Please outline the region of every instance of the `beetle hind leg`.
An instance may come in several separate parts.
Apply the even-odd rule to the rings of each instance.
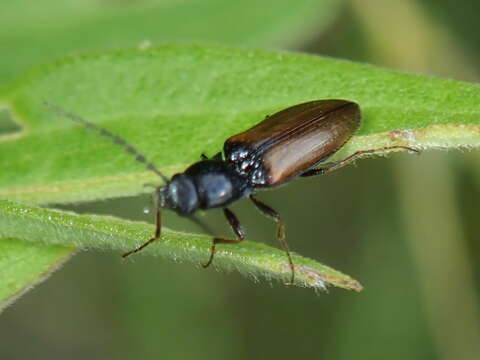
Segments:
[[[285,252],[286,253],[291,271],[291,275],[290,282],[286,283],[286,285],[293,285],[295,278],[295,268],[291,256],[288,244],[285,238],[285,226],[280,214],[270,207],[257,199],[254,196],[250,195],[250,199],[259,210],[265,215],[271,218],[276,222],[276,237]]]
[[[407,150],[411,152],[419,153],[421,151],[412,147],[398,145],[396,146],[389,146],[376,149],[363,150],[359,150],[344,159],[334,163],[332,163],[324,167],[311,169],[300,175],[302,177],[307,177],[311,176],[322,175],[339,169],[355,161],[361,156],[365,154],[371,154],[388,150],[401,149]]]
[[[216,249],[216,245],[221,243],[232,244],[241,242],[245,237],[245,233],[242,226],[239,221],[235,214],[230,210],[228,208],[224,208],[223,211],[225,216],[237,238],[236,239],[230,238],[217,237],[213,238],[213,241],[211,247],[211,251],[209,260],[204,264],[201,265],[206,269],[212,263],[215,255]]]

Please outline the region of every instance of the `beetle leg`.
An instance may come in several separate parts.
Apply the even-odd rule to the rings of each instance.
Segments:
[[[204,160],[208,160],[208,159],[220,161],[222,160],[222,154],[223,153],[219,152],[214,155],[214,156],[210,158],[204,153],[201,154],[201,159]]]
[[[222,161],[222,152],[219,152],[215,154],[212,158],[212,160],[221,161]]]
[[[161,237],[161,215],[160,208],[158,204],[159,193],[160,191],[160,187],[156,187],[155,190],[154,196],[155,196],[154,200],[156,225],[154,236],[146,242],[140,246],[134,249],[123,254],[122,257],[125,258],[130,255],[132,254],[140,251]]]
[[[257,199],[251,194],[249,197],[257,208],[265,215],[274,219],[276,223],[276,237],[285,252],[286,253],[291,271],[291,277],[290,282],[286,285],[293,285],[294,283],[295,271],[293,262],[290,253],[288,245],[285,239],[285,226],[280,214],[270,207],[263,203]]]
[[[311,169],[300,175],[302,177],[306,177],[320,175],[328,173],[341,168],[351,163],[364,154],[370,154],[387,150],[400,149],[404,149],[412,152],[419,153],[419,150],[408,146],[396,145],[398,146],[392,146],[384,147],[376,149],[363,150],[359,150],[354,153],[346,158],[337,162],[328,165],[324,167]]]
[[[237,238],[236,239],[219,237],[215,237],[212,242],[211,251],[210,257],[207,263],[201,265],[205,268],[209,266],[213,261],[216,250],[216,244],[225,243],[229,243],[229,244],[241,242],[245,237],[245,233],[242,226],[239,221],[235,214],[227,208],[223,209],[224,214],[230,225]]]

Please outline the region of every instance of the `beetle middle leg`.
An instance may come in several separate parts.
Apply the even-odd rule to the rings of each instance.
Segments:
[[[222,159],[222,154],[223,153],[219,152],[210,158],[204,153],[201,154],[201,160],[214,160],[221,161]]]
[[[290,282],[286,285],[294,285],[294,280],[295,274],[294,265],[290,253],[288,245],[285,239],[285,226],[280,214],[270,207],[257,199],[254,196],[250,195],[250,199],[259,210],[265,215],[274,219],[276,223],[276,237],[285,252],[286,253],[291,271],[291,277]]]
[[[230,210],[228,208],[224,208],[223,211],[225,216],[237,238],[236,239],[219,237],[215,237],[212,244],[210,257],[207,263],[201,265],[205,268],[209,266],[213,261],[216,250],[216,244],[225,243],[233,244],[234,243],[238,243],[245,239],[245,233],[242,226],[239,221],[235,214]]]
[[[419,150],[408,146],[396,145],[398,146],[389,146],[376,149],[363,150],[359,150],[354,153],[346,158],[337,162],[328,165],[324,167],[311,169],[302,174],[301,173],[301,177],[306,177],[320,175],[328,173],[339,169],[349,164],[354,161],[361,156],[365,154],[370,154],[387,150],[402,149],[417,153],[419,153]]]

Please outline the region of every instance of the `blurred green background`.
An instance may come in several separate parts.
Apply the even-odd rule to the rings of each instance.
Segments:
[[[0,317],[0,359],[236,359],[293,358],[338,359],[480,359],[479,249],[478,205],[480,177],[478,153],[435,152],[414,156],[403,154],[384,159],[366,160],[328,176],[301,180],[259,196],[285,217],[290,248],[360,279],[366,290],[359,294],[331,288],[328,293],[315,294],[312,290],[285,287],[281,284],[255,283],[235,273],[227,274],[143,256],[123,264],[118,254],[81,252],[52,277],[7,309]],[[205,41],[245,46],[289,49],[367,62],[382,66],[472,81],[479,81],[480,35],[477,20],[480,2],[471,0],[455,3],[450,1],[312,0],[276,0],[231,2],[223,0],[2,0],[0,7],[0,86],[5,86],[29,66],[69,53],[169,41]],[[131,219],[152,220],[141,211],[150,201],[148,196],[64,207],[82,213],[109,214]],[[251,208],[250,203],[243,201],[234,206],[251,240],[274,243],[274,225]],[[218,233],[229,233],[220,213],[212,210],[203,217]],[[199,231],[194,224],[168,213],[164,222],[171,228]],[[6,121],[0,116],[1,132],[15,131]]]

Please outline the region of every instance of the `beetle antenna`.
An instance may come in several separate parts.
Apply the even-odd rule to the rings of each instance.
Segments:
[[[110,138],[114,143],[124,148],[124,150],[133,155],[135,160],[143,164],[150,170],[154,172],[159,176],[166,182],[170,181],[154,164],[146,159],[146,157],[137,150],[124,139],[123,138],[96,124],[90,122],[77,115],[70,112],[55,104],[44,101],[44,103],[47,107],[51,109],[59,115],[67,118],[97,132],[99,135]]]

